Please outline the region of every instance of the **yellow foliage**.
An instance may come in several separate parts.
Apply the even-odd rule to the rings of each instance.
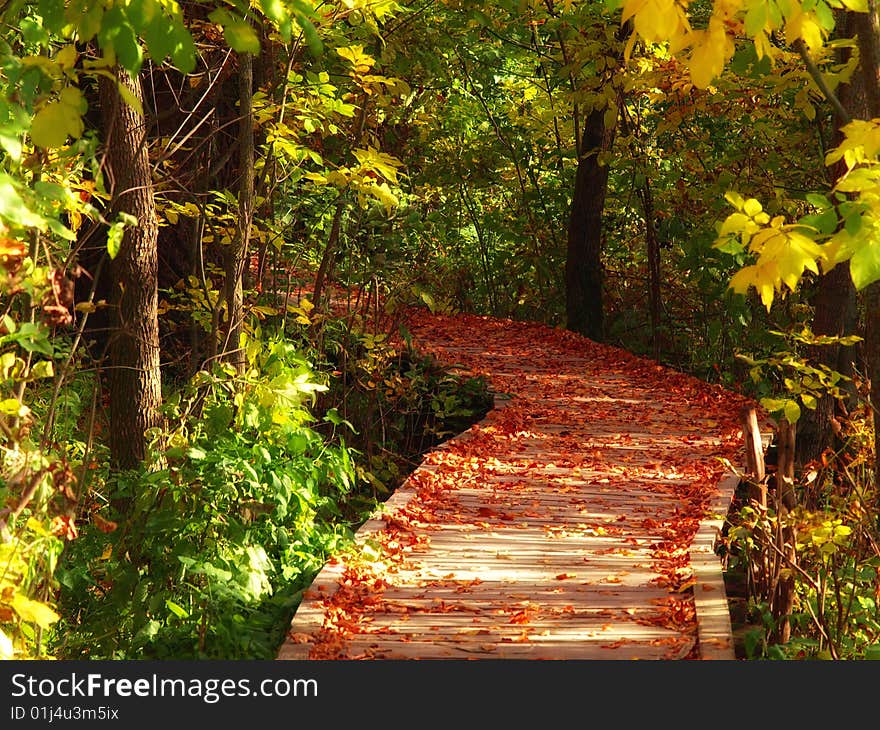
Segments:
[[[58,101],[51,101],[43,105],[32,120],[30,132],[34,144],[45,149],[62,147],[66,142],[68,135],[75,139],[79,138],[85,129],[82,115],[85,110],[85,101],[80,91],[75,87],[69,86],[62,90]]]
[[[721,75],[725,65],[734,54],[734,43],[728,35],[721,18],[712,16],[707,31],[693,31],[692,50],[688,65],[693,83],[697,88],[706,89],[711,83],[713,79]]]
[[[52,609],[44,603],[30,599],[20,593],[16,593],[12,601],[12,607],[22,620],[35,623],[42,628],[49,628],[51,624],[59,620],[60,616]]]
[[[740,270],[731,279],[730,286],[735,292],[745,294],[751,286],[756,289],[764,305],[769,311],[777,291],[785,287],[794,292],[806,270],[819,274],[819,262],[827,259],[829,250],[810,238],[804,228],[794,225],[786,225],[781,215],[770,219],[756,199],[745,200],[735,192],[729,192],[726,197],[738,210],[724,221],[719,232],[719,244],[729,237],[738,236],[749,251],[757,256],[755,263]]]
[[[870,120],[854,120],[845,125],[841,130],[844,135],[843,142],[827,154],[825,160],[826,165],[831,165],[843,158],[849,169],[861,163],[876,160],[880,147],[880,118]]]
[[[629,18],[633,18],[635,31],[646,43],[670,41],[677,37],[686,35],[690,28],[684,9],[674,0],[626,0],[623,6],[622,22],[625,23]]]
[[[803,12],[801,8],[795,5],[794,13],[787,19],[785,26],[786,43],[793,44],[798,40],[803,40],[812,52],[821,48],[824,43],[824,31],[820,25],[814,12]]]

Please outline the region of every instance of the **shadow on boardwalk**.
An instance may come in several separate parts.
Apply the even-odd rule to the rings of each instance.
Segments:
[[[619,350],[547,326],[463,315],[449,317],[417,312],[409,322],[416,347],[473,374],[485,374],[496,394],[496,408],[480,423],[428,454],[419,468],[358,533],[359,555],[329,561],[305,594],[278,659],[375,658],[681,659],[702,657],[708,647],[700,644],[694,594],[719,591],[715,603],[725,607],[722,582],[706,583],[691,566],[692,543],[706,517],[730,498],[717,488],[725,473],[723,458],[736,462],[742,438],[737,416],[745,398]],[[722,658],[733,656],[724,634],[710,639],[720,644]]]

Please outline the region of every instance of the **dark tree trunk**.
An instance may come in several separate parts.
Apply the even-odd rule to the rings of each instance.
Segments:
[[[224,357],[240,372],[245,371],[246,357],[240,343],[244,320],[243,289],[253,215],[255,174],[254,169],[254,136],[252,107],[253,85],[253,57],[248,53],[240,53],[239,58],[239,158],[240,176],[238,202],[238,228],[236,236],[225,254],[225,288],[227,315]]]
[[[110,343],[110,438],[111,462],[116,469],[134,468],[145,457],[145,431],[159,423],[158,408],[161,402],[160,353],[158,330],[158,261],[157,248],[158,228],[143,117],[123,101],[115,83],[101,77],[101,103],[105,140],[107,181],[112,198],[110,208],[112,213],[125,212],[135,217],[139,224],[127,228],[119,251],[111,266],[113,281],[113,310],[117,318]],[[140,79],[117,67],[115,73],[118,84],[124,85],[135,99],[143,100]]]
[[[653,197],[650,182],[647,177],[641,192],[646,229],[647,254],[649,269],[649,308],[651,327],[652,349],[652,355],[655,360],[659,361],[661,357],[661,311],[662,307],[660,265],[660,244],[655,223]]]
[[[860,55],[859,80],[863,84],[865,93],[866,118],[880,117],[880,18],[875,0],[869,0],[869,13],[851,13],[853,26],[858,36],[858,44]],[[871,383],[870,399],[874,418],[874,443],[875,453],[874,476],[875,488],[880,496],[880,427],[880,362],[880,282],[875,282],[867,287],[864,293],[866,327],[865,332],[865,342],[866,364]]]
[[[880,282],[875,282],[867,287],[864,294],[866,324],[865,329],[865,363],[871,381],[870,398],[874,424],[874,448],[875,452],[874,475],[874,481],[877,497],[877,518],[880,522],[880,414],[880,368]]]
[[[844,336],[854,332],[857,326],[856,295],[848,264],[840,264],[819,279],[814,302],[813,332],[817,335]],[[797,464],[803,465],[819,457],[825,449],[832,445],[834,434],[833,423],[836,398],[826,395],[819,399],[815,410],[804,409],[798,423],[797,452]],[[853,374],[854,348],[835,345],[810,347],[809,356],[812,361],[837,371],[850,378]]]
[[[569,221],[566,267],[566,302],[567,328],[597,341],[604,340],[603,277],[601,256],[602,242],[602,217],[607,188],[609,170],[607,164],[600,163],[600,154],[611,149],[616,129],[605,127],[605,109],[595,109],[587,117],[584,127]]]
[[[347,207],[347,202],[342,194],[337,201],[329,236],[316,276],[313,289],[313,303],[316,308],[322,308],[322,299],[325,287],[331,279],[340,240],[342,219]]]

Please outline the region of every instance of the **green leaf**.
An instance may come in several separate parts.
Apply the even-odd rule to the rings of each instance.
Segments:
[[[813,410],[817,407],[818,402],[815,396],[805,393],[801,393],[800,398],[806,408]]]
[[[850,261],[850,269],[853,283],[859,291],[880,278],[880,243],[868,237],[860,242],[861,244],[854,253]]]
[[[188,612],[179,605],[169,599],[166,599],[165,604],[169,611],[177,617],[183,619],[189,618]]]
[[[865,647],[865,654],[864,656],[865,660],[880,660],[880,644],[873,644]]]
[[[746,32],[748,36],[753,37],[763,30],[767,20],[767,6],[765,2],[757,2],[751,6],[746,15],[744,23]]]
[[[240,20],[237,20],[224,27],[224,36],[227,42],[232,49],[239,53],[250,53],[256,55],[260,53],[260,45],[259,38],[255,30],[246,21]]]
[[[13,161],[17,162],[21,159],[22,145],[21,137],[17,130],[13,130],[8,128],[2,128],[0,131],[0,145]]]
[[[65,12],[65,0],[39,0],[37,7],[38,13],[42,20],[43,26],[49,31],[58,33],[66,23]],[[82,38],[84,42],[88,38]]]
[[[261,0],[261,6],[265,14],[277,27],[282,38],[285,42],[289,42],[292,34],[292,23],[290,15],[282,0]]]
[[[760,401],[761,406],[771,413],[783,410],[786,402],[784,399],[762,398]]]
[[[33,227],[43,230],[47,224],[44,218],[28,208],[16,189],[10,176],[6,174],[0,174],[0,218],[4,219],[14,225],[25,227]]]
[[[143,53],[134,30],[120,7],[116,6],[107,11],[102,19],[101,28],[98,34],[99,43],[102,49],[108,49],[114,51],[121,66],[133,74],[137,74],[140,70],[143,60]]]
[[[46,221],[49,229],[61,238],[72,242],[77,240],[76,234],[56,219],[51,218]]]
[[[51,358],[55,354],[52,346],[48,339],[48,334],[44,327],[35,323],[23,323],[15,335],[7,335],[3,340],[17,342],[22,348],[28,352],[37,352]]]
[[[171,54],[172,60],[176,68],[185,74],[190,73],[195,69],[196,63],[196,49],[194,41],[185,26],[180,23],[173,25],[172,32],[174,42],[174,46]]]
[[[801,414],[801,409],[795,400],[787,400],[784,405],[783,412],[786,419],[793,424],[797,422]]]
[[[297,12],[294,14],[298,24],[303,32],[308,48],[314,57],[318,57],[322,55],[323,51],[323,43],[314,24],[301,12]]]
[[[172,54],[176,44],[175,32],[169,32],[168,19],[158,12],[143,29],[142,34],[151,57],[156,63],[161,63]]]
[[[41,360],[32,367],[30,371],[30,378],[35,379],[50,378],[54,377],[54,366],[52,361],[48,360]]]
[[[826,196],[815,193],[808,193],[805,197],[807,202],[818,211],[823,211],[833,207],[832,203]]]
[[[727,236],[720,239],[713,244],[712,248],[728,254],[735,255],[740,254],[744,252],[744,246],[739,240],[732,236]]]
[[[861,211],[854,210],[845,216],[844,226],[847,233],[852,237],[856,237],[861,230],[863,221]]]
[[[225,39],[230,47],[236,52],[258,54],[260,50],[259,38],[252,26],[247,21],[233,15],[222,7],[210,13],[209,18],[212,22],[222,26]]]
[[[24,19],[20,22],[19,27],[26,42],[32,44],[47,47],[50,39],[49,33],[34,19],[29,17]]]
[[[121,221],[117,221],[108,229],[107,240],[107,251],[111,260],[114,260],[118,255],[124,236],[124,223]]]

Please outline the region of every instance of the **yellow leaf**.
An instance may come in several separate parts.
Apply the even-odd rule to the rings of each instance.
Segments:
[[[377,173],[386,179],[392,182],[396,182],[398,173],[397,168],[401,167],[403,163],[399,160],[391,155],[379,151],[371,146],[365,149],[356,149],[352,151],[362,168]]]
[[[761,60],[766,57],[771,59],[771,62],[776,53],[776,49],[771,43],[768,36],[764,31],[754,37],[754,42],[757,58]]]
[[[753,264],[742,268],[732,276],[729,286],[735,292],[741,294],[746,294],[753,282],[753,276],[756,268]]]
[[[827,273],[838,264],[850,259],[857,248],[857,243],[849,233],[844,229],[839,232],[827,243],[821,247],[823,254],[822,267],[823,273]]]
[[[56,63],[64,70],[71,69],[73,68],[78,57],[77,51],[74,45],[70,43],[70,45],[65,46],[56,53],[55,58]]]
[[[725,199],[738,210],[742,210],[744,205],[745,201],[741,195],[737,191],[730,190],[725,193]]]
[[[31,124],[30,134],[34,144],[45,149],[62,147],[66,143],[68,135],[78,140],[84,130],[84,123],[82,119],[82,114],[84,110],[84,102],[81,92],[76,87],[67,87],[61,91],[60,100],[47,103],[37,112]]]
[[[746,200],[743,206],[744,213],[750,217],[754,218],[757,215],[763,211],[762,207],[759,201],[753,198]]]
[[[750,225],[753,225],[749,217],[742,213],[737,212],[730,215],[725,220],[719,232],[720,237],[726,236],[734,233],[738,233],[748,231]]]
[[[34,144],[45,149],[62,147],[66,142],[68,134],[66,126],[64,106],[57,102],[51,102],[42,108],[35,116],[31,124],[30,134]]]
[[[337,54],[351,63],[356,73],[364,74],[368,73],[371,68],[375,63],[375,59],[368,54],[364,53],[364,45],[354,45],[348,47],[336,48]]]
[[[624,4],[624,13],[622,18],[623,22],[630,17],[634,17],[634,26],[637,33],[648,43],[668,41],[683,34],[686,27],[683,22],[683,15],[681,9],[674,0],[637,0]]]
[[[51,608],[42,602],[34,601],[19,593],[16,593],[12,602],[12,607],[24,621],[35,623],[42,628],[46,629],[53,623],[59,620],[60,616]]]
[[[8,660],[14,658],[14,648],[11,639],[0,628],[0,660]]]
[[[824,32],[817,20],[815,13],[811,12],[805,13],[798,8],[787,21],[785,28],[786,42],[791,45],[800,39],[804,41],[810,50],[814,51],[822,47],[824,40]]]
[[[714,16],[710,21],[707,31],[695,31],[690,35],[693,39],[693,46],[688,64],[693,83],[697,88],[706,89],[714,79],[721,75],[727,62],[732,56],[734,52],[734,45],[726,31],[722,20]]]

